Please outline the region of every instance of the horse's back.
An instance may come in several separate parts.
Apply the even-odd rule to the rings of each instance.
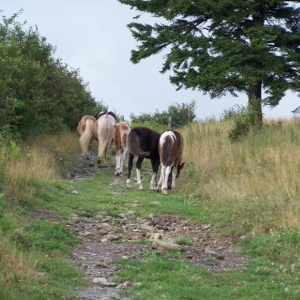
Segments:
[[[136,127],[130,130],[128,137],[128,143],[129,151],[134,155],[142,156],[138,154],[138,148],[144,152],[143,156],[145,157],[152,158],[150,157],[158,156],[158,144],[160,136],[161,135],[157,132],[147,127]],[[147,152],[147,157],[146,155]]]
[[[161,135],[159,143],[159,152],[160,158],[162,165],[169,166],[174,164],[175,163],[180,163],[181,159],[182,159],[183,149],[184,144],[183,137],[178,131],[174,130],[165,130]]]
[[[127,148],[128,135],[130,131],[130,128],[128,124],[124,122],[122,122],[115,125],[114,136],[113,140],[114,139],[116,146],[124,148]]]

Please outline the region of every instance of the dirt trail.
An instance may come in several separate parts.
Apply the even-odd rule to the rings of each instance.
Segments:
[[[84,271],[90,286],[83,290],[77,291],[78,296],[82,299],[96,300],[120,299],[126,300],[119,295],[120,290],[128,288],[130,283],[117,284],[113,282],[113,276],[118,271],[115,261],[121,258],[143,260],[143,254],[150,251],[164,251],[160,249],[153,249],[150,245],[156,238],[173,243],[176,238],[184,237],[193,243],[188,246],[183,246],[182,256],[197,266],[205,268],[212,272],[242,268],[246,260],[233,246],[240,238],[232,236],[215,238],[212,234],[213,228],[212,224],[197,224],[176,214],[166,214],[159,217],[152,216],[150,211],[148,218],[139,218],[126,210],[117,217],[113,217],[103,214],[87,217],[82,217],[75,214],[70,215],[70,221],[65,223],[66,227],[74,233],[82,242],[82,247],[72,249],[71,261],[74,266]],[[79,180],[98,170],[92,163],[81,161],[80,173],[76,171],[69,175],[69,181]],[[41,212],[40,218],[51,220],[53,215]],[[124,184],[124,177],[114,180],[113,184]],[[147,240],[151,242],[142,244],[137,242]],[[135,240],[137,243],[130,243]],[[166,250],[164,255],[168,255]]]

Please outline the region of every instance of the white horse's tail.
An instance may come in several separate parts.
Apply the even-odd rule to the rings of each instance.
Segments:
[[[86,119],[86,124],[85,129],[83,133],[79,139],[79,141],[83,156],[84,155],[90,155],[91,148],[90,150],[90,144],[92,136],[92,128],[94,121],[90,119],[88,119],[87,121]]]
[[[109,147],[113,139],[114,131],[115,120],[110,116],[104,116],[99,119],[98,120],[98,140],[99,144],[98,153],[98,160],[102,158],[104,152],[105,157],[104,159],[106,164],[106,155]]]

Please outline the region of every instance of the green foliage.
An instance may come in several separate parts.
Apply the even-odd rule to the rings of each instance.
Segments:
[[[16,20],[22,12],[20,11],[9,18],[3,16],[0,25],[0,67],[1,71],[0,78],[0,109],[1,113],[0,128],[16,128],[18,133],[24,138],[30,134],[39,135],[37,134],[59,132],[66,129],[75,130],[79,120],[84,114],[94,114],[104,107],[103,102],[97,103],[91,95],[88,86],[80,76],[80,72],[71,68],[60,60],[53,57],[55,51],[55,47],[48,43],[45,37],[40,36],[37,28],[26,28],[26,23],[21,24]]]
[[[183,245],[192,245],[192,242],[187,238],[183,236],[181,237],[176,238],[176,244]]]
[[[189,124],[195,121],[196,117],[195,111],[196,107],[196,103],[194,100],[187,104],[184,103],[180,104],[176,103],[168,107],[167,111],[158,112],[158,110],[153,114],[148,113],[144,113],[138,116],[137,116],[132,113],[130,115],[131,120],[131,124],[144,124],[140,126],[147,126],[148,123],[153,125],[149,127],[161,128],[160,132],[168,128],[170,124],[172,128],[179,128]]]
[[[138,43],[137,50],[132,50],[131,59],[132,63],[138,63],[143,59],[165,51],[163,66],[161,72],[173,71],[169,81],[180,89],[184,88],[200,90],[214,98],[220,97],[229,93],[235,97],[240,92],[247,94],[250,102],[253,97],[261,100],[255,110],[257,122],[261,122],[262,89],[266,93],[264,104],[276,106],[282,98],[287,90],[299,91],[299,63],[300,59],[298,46],[300,42],[300,8],[295,1],[288,2],[279,0],[263,3],[259,0],[237,1],[220,1],[214,2],[210,0],[196,1],[188,0],[184,1],[130,0],[119,0],[120,3],[127,5],[142,13],[135,18],[140,20],[146,12],[154,18],[159,18],[158,22],[153,21],[149,24],[134,22],[127,25]]]
[[[21,246],[28,251],[41,251],[46,254],[52,253],[69,254],[69,246],[73,246],[79,243],[76,237],[62,225],[54,224],[46,221],[41,221],[36,223],[30,223],[28,227],[27,225],[24,229],[19,235],[16,235],[16,242]]]
[[[236,105],[235,109],[231,109],[230,111],[224,113],[223,118],[226,119],[231,118],[234,120],[234,124],[233,128],[229,131],[228,135],[229,139],[233,142],[239,141],[240,140],[247,135],[252,127],[253,123],[253,112],[251,109],[241,106]]]
[[[6,131],[2,131],[2,135],[0,130],[0,194],[3,190],[3,186],[5,178],[5,168],[7,161],[11,159],[14,160],[19,157],[20,153],[20,149],[17,145],[15,141],[11,139],[12,135],[9,134],[9,131],[7,135],[4,134],[8,132]],[[6,138],[3,137],[6,136]]]
[[[271,259],[281,262],[287,259],[293,261],[298,258],[298,253],[300,250],[300,233],[291,229],[284,230],[280,227],[279,230],[275,232],[271,230],[270,234],[257,237],[253,238],[249,238],[242,241],[241,245],[245,253],[249,255],[258,256],[267,256]]]

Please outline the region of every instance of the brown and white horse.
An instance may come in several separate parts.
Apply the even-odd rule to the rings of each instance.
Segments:
[[[84,156],[90,156],[91,152],[92,144],[94,140],[92,136],[91,128],[96,121],[95,117],[90,115],[86,115],[81,118],[81,119],[78,124],[77,129],[78,134],[80,135],[79,142],[82,152],[83,157]]]
[[[91,129],[92,134],[93,138],[98,140],[98,148],[97,161],[99,165],[102,161],[102,157],[104,156],[103,163],[107,165],[107,156],[109,147],[112,142],[114,134],[115,127],[114,127],[117,122],[114,114],[109,112],[105,113],[99,117],[93,125]]]
[[[134,157],[138,157],[136,165],[137,182],[139,190],[143,190],[143,186],[141,180],[141,165],[144,159],[145,158],[150,159],[153,173],[150,184],[150,190],[157,190],[157,185],[156,178],[160,162],[159,157],[158,149],[158,145],[160,134],[152,129],[145,127],[135,127],[129,132],[128,139],[129,158],[128,163],[128,168],[127,187],[131,188],[130,180]]]
[[[116,168],[115,175],[120,176],[118,175],[123,175],[123,168],[124,162],[128,148],[128,135],[130,131],[130,128],[128,124],[124,122],[119,123],[115,125],[114,137],[113,137],[116,153]]]
[[[169,183],[168,184],[170,174],[172,174],[172,179],[171,188],[173,192],[175,188],[175,180],[180,176],[180,172],[184,165],[184,161],[182,164],[182,159],[184,143],[183,136],[178,131],[174,130],[166,130],[161,134],[158,146],[159,153],[161,165],[161,174],[160,179],[158,184],[158,188],[163,194],[167,194]]]

